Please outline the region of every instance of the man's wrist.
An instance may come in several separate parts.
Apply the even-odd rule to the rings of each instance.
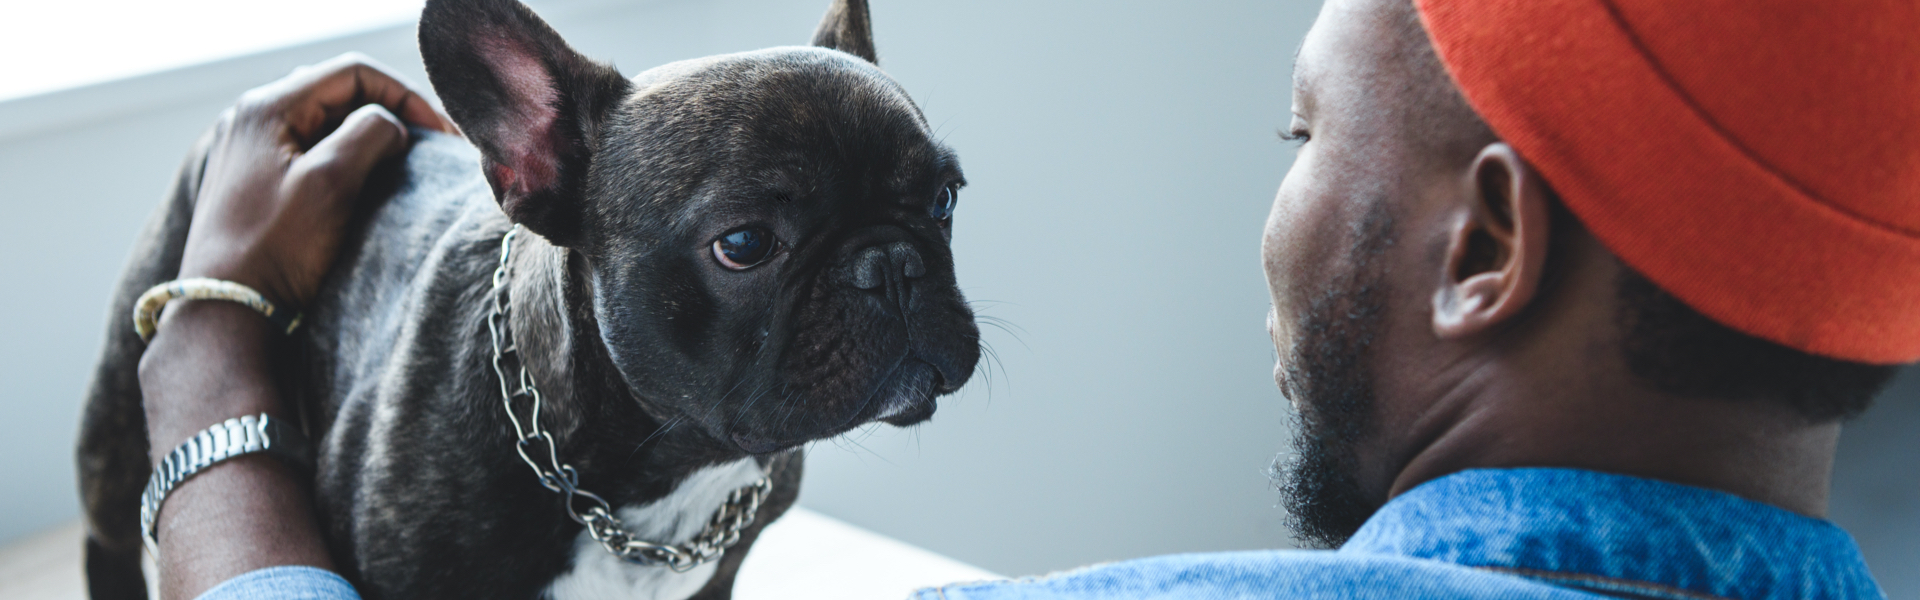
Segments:
[[[163,316],[160,328],[140,361],[139,371],[150,442],[150,460],[156,462],[185,440],[209,426],[240,415],[267,413],[281,414],[270,375],[268,350],[272,327],[259,314],[240,304],[221,301],[176,302]]]
[[[257,249],[244,251],[235,248],[228,253],[236,255],[222,260],[210,257],[198,260],[190,257],[184,261],[176,279],[208,278],[237,283],[255,291],[276,306],[289,310],[297,310],[302,300],[283,277],[266,276],[284,270],[279,267],[269,267],[260,263],[269,262],[258,256],[262,251]],[[190,239],[187,244],[189,253],[202,249],[194,248],[197,243],[204,244],[211,243]],[[219,245],[222,249],[232,248],[236,244]],[[202,254],[220,254],[220,252],[206,252]]]

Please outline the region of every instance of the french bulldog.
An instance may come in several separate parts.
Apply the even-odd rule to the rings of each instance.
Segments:
[[[514,0],[429,0],[419,22],[419,44],[433,87],[466,139],[416,129],[413,148],[367,187],[374,200],[300,327],[276,354],[280,380],[318,454],[312,480],[317,509],[337,565],[365,598],[725,598],[756,535],[796,500],[802,445],[875,421],[904,427],[930,419],[939,398],[966,384],[979,358],[979,329],[956,283],[950,243],[953,209],[964,180],[955,153],[938,141],[905,90],[877,67],[865,0],[835,0],[808,47],[784,47],[675,62],[629,78],[576,52],[532,11]],[[102,600],[144,597],[136,507],[150,469],[136,367],[144,346],[125,316],[142,290],[176,276],[206,154],[203,139],[141,237],[113,300],[108,340],[89,392],[78,455],[88,526],[87,567],[91,595]],[[591,490],[635,540],[672,545],[706,535],[715,512],[765,477],[772,484],[729,550],[687,571],[616,557],[569,513],[592,513],[593,499],[553,491]],[[508,406],[549,434],[553,448],[525,443]],[[541,394],[541,413],[533,418],[518,383],[522,366]],[[509,230],[510,256],[498,291],[493,282]],[[495,351],[511,355],[497,375]],[[506,324],[497,343],[489,322]]]

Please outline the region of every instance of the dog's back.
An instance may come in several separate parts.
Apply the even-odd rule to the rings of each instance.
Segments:
[[[299,383],[288,391],[298,400],[314,440],[326,435],[338,412],[357,398],[382,392],[389,372],[406,372],[415,380],[443,374],[443,363],[472,349],[444,347],[458,341],[485,342],[483,296],[495,264],[501,235],[509,226],[478,170],[478,154],[463,139],[414,128],[415,141],[404,162],[377,174],[364,193],[371,209],[365,224],[342,244],[342,253],[303,319],[304,334],[298,339],[298,370],[289,375]],[[439,346],[424,353],[410,351],[422,342]]]

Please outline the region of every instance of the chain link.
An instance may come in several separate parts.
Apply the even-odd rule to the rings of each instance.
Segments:
[[[753,523],[759,507],[773,486],[766,471],[755,483],[733,490],[700,533],[684,544],[659,544],[638,539],[612,512],[612,506],[603,498],[578,486],[578,471],[558,459],[557,440],[541,425],[542,397],[509,330],[509,265],[514,240],[519,229],[516,224],[502,237],[499,264],[492,277],[493,306],[486,323],[492,340],[492,366],[499,384],[504,408],[515,435],[515,450],[521,460],[533,470],[542,486],[565,497],[565,507],[570,517],[585,527],[590,536],[611,553],[628,562],[649,566],[665,566],[682,573],[721,557],[727,549],[738,542],[742,531]],[[506,375],[510,370],[518,373],[511,381]],[[516,369],[507,368],[510,361]]]

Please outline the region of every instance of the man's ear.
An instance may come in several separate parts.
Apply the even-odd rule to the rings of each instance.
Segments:
[[[482,153],[482,169],[504,212],[516,222],[560,245],[566,245],[578,236],[582,210],[581,203],[592,137],[603,118],[629,93],[631,83],[615,69],[579,55],[530,9],[515,0],[428,0],[419,23],[419,45],[430,80],[450,116]]]
[[[1433,299],[1433,328],[1442,339],[1471,336],[1489,330],[1515,317],[1533,300],[1539,289],[1548,251],[1551,226],[1550,189],[1545,181],[1510,145],[1496,142],[1483,149],[1472,163],[1463,183],[1462,205],[1456,207],[1447,226],[1449,235],[1442,282]]]
[[[877,66],[878,62],[871,31],[867,0],[835,0],[816,30],[811,45],[838,50],[860,57]]]

